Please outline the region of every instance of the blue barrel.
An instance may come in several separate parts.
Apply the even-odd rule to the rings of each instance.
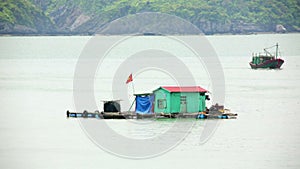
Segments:
[[[76,113],[71,113],[70,112],[69,117],[76,117]]]
[[[217,117],[223,119],[228,119],[228,116],[226,115],[221,115]]]
[[[203,119],[207,118],[207,116],[203,114],[200,114],[196,117],[199,119]]]

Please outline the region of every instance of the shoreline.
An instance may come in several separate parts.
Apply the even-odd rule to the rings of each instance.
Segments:
[[[79,36],[77,37],[84,36],[97,36],[95,35],[104,36],[130,36],[130,34],[98,34],[80,33],[61,33],[55,34],[39,33],[35,34],[29,33],[30,34],[22,33],[3,34],[5,33],[1,34],[0,33],[0,37],[24,37],[37,36],[35,37],[44,36]],[[148,35],[139,34],[137,35],[133,34],[133,36],[191,36],[195,35],[214,36],[233,35],[255,35],[274,34],[298,34],[300,33],[299,31],[295,31],[293,32],[287,32],[283,33],[273,32],[258,32],[240,33],[224,33],[206,34],[176,34],[162,35],[164,34]]]

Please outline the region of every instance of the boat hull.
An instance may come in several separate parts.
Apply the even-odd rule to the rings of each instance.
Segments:
[[[266,68],[273,69],[279,69],[284,62],[285,61],[279,58],[277,59],[269,60],[264,62],[260,64],[254,64],[251,62],[249,63],[252,69],[263,68],[268,69]]]

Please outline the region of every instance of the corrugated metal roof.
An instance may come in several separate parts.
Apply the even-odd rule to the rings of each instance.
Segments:
[[[199,86],[181,86],[183,87],[177,86],[162,86],[160,87],[170,92],[198,92],[203,93],[207,92],[207,90]]]

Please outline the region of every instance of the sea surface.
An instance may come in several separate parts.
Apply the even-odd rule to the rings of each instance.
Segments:
[[[204,37],[211,46],[220,63],[218,70],[222,70],[220,76],[224,78],[224,90],[223,94],[225,98],[224,105],[234,113],[238,113],[238,119],[219,120],[207,140],[203,143],[199,139],[209,120],[108,120],[88,119],[82,120],[66,118],[66,110],[82,112],[84,109],[77,108],[74,87],[74,79],[77,78],[76,71],[79,60],[89,48],[92,37],[88,36],[50,36],[28,37],[0,37],[0,168],[7,168],[11,169],[22,168],[38,169],[45,168],[61,168],[66,169],[83,168],[94,169],[98,168],[113,169],[136,168],[159,169],[201,168],[218,169],[251,169],[256,168],[265,169],[300,168],[300,45],[300,34],[260,34],[256,35],[217,35]],[[118,43],[106,53],[106,58],[101,60],[94,76],[93,92],[98,111],[102,111],[103,100],[116,99],[121,99],[122,110],[130,109],[130,104],[133,99],[132,93],[145,93],[150,92],[162,85],[176,85],[178,79],[173,77],[182,70],[174,70],[173,74],[162,69],[148,68],[133,74],[134,83],[125,84],[126,79],[121,79],[127,89],[125,98],[115,98],[122,96],[112,87],[115,79],[115,74],[126,60],[126,56],[145,48],[151,56],[151,49],[161,47],[168,51],[174,51],[192,74],[196,84],[208,89],[212,94],[215,90],[209,72],[191,51],[181,48],[182,44],[164,37],[141,36]],[[184,136],[178,143],[167,150],[161,148],[161,153],[152,156],[140,158],[116,152],[107,151],[104,145],[98,145],[85,129],[83,123],[92,123],[105,124],[121,136],[135,140],[141,140],[156,137],[168,133],[167,137],[171,139],[184,132]],[[279,44],[280,53],[285,62],[280,70],[251,70],[249,64],[253,52],[262,52],[263,48],[274,45]],[[169,130],[176,124],[192,124],[188,131]],[[152,146],[156,148],[167,146],[155,142],[149,145],[145,145],[145,151]],[[117,142],[119,137],[102,137],[107,142],[113,141]],[[94,112],[94,107],[87,105],[86,110]],[[105,133],[102,128],[97,128],[97,134]],[[172,62],[167,59],[163,61],[167,66]],[[207,105],[215,104],[213,97]],[[117,146],[128,148],[120,142]],[[143,64],[139,62],[132,63]]]

